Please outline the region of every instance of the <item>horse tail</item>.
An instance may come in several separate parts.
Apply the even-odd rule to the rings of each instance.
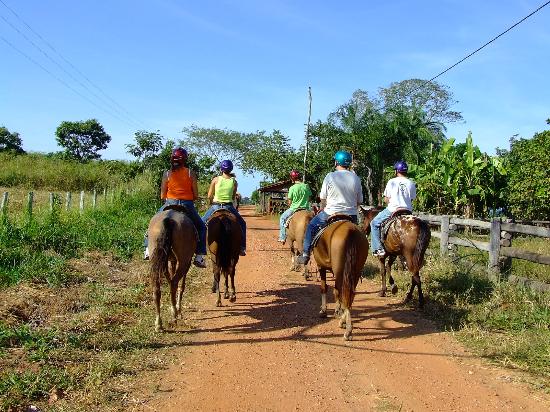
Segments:
[[[431,233],[428,224],[424,221],[417,218],[419,228],[419,232],[413,254],[413,267],[409,269],[413,272],[418,272],[422,266],[423,262],[424,255],[429,243],[431,237]]]
[[[172,245],[172,233],[174,225],[174,221],[166,216],[162,221],[162,229],[157,239],[155,249],[152,251],[150,261],[151,263],[150,270],[151,283],[159,288],[162,277],[168,275],[168,261]]]
[[[343,308],[351,308],[354,299],[356,284],[355,279],[356,277],[354,271],[356,270],[357,262],[357,245],[353,237],[353,232],[347,238],[345,242],[345,256],[344,254],[345,261],[343,270],[342,289],[340,294],[341,296],[341,301]]]
[[[218,260],[219,265],[225,273],[231,266],[232,253],[232,236],[231,238],[232,222],[227,216],[223,216],[220,218],[219,235]]]

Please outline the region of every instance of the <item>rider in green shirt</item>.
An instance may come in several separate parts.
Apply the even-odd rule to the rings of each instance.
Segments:
[[[310,209],[310,200],[312,193],[308,185],[300,181],[300,173],[293,169],[290,173],[290,177],[294,184],[289,188],[287,201],[290,207],[280,216],[280,223],[279,242],[284,243],[286,238],[286,221],[297,209]]]

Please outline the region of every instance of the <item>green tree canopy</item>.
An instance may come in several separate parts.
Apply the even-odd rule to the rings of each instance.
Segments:
[[[56,139],[59,145],[65,148],[65,153],[70,157],[80,161],[84,161],[101,158],[99,151],[106,149],[108,144],[111,140],[111,136],[106,133],[102,125],[95,119],[88,119],[90,120],[73,122],[67,121],[62,122],[56,131]]]
[[[22,140],[20,137],[19,133],[15,132],[10,132],[6,127],[2,126],[0,128],[0,152],[5,152],[24,153],[22,146]]]
[[[510,150],[505,156],[505,164],[509,174],[507,189],[507,195],[508,207],[513,216],[520,219],[550,220],[550,143],[550,130],[536,133],[532,139],[511,139]]]

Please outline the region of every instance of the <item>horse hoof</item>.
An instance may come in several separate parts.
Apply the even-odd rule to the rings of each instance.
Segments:
[[[231,295],[229,299],[229,301],[233,303],[234,302],[236,301],[236,297],[235,295]]]
[[[383,297],[387,296],[386,295],[385,291],[382,291],[378,293],[378,296]]]
[[[213,286],[211,289],[212,294],[213,293],[216,293],[217,291],[217,287]]]
[[[395,284],[394,284],[391,289],[392,294],[395,295],[397,294],[398,290],[398,286]]]
[[[226,292],[224,295],[224,299],[229,299],[229,293]]]
[[[222,305],[221,301],[217,301],[216,304],[217,307],[222,307]]]
[[[161,326],[156,326],[155,328],[155,332],[160,333],[164,332],[164,328]]]
[[[321,318],[325,318],[327,317],[327,313],[326,310],[321,310],[319,313],[319,317]]]
[[[350,341],[352,340],[352,336],[351,332],[347,332],[347,330],[344,334],[344,340],[346,341]]]

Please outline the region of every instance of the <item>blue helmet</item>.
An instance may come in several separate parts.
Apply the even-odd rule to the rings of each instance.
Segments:
[[[408,167],[407,163],[403,160],[398,160],[394,165],[394,169],[398,172],[405,173],[408,171]]]
[[[351,165],[352,161],[352,157],[350,153],[349,152],[340,150],[341,151],[336,152],[334,156],[334,159],[337,164],[344,167],[348,167]]]
[[[220,168],[222,172],[230,173],[233,169],[233,163],[229,160],[223,160],[220,164]]]

